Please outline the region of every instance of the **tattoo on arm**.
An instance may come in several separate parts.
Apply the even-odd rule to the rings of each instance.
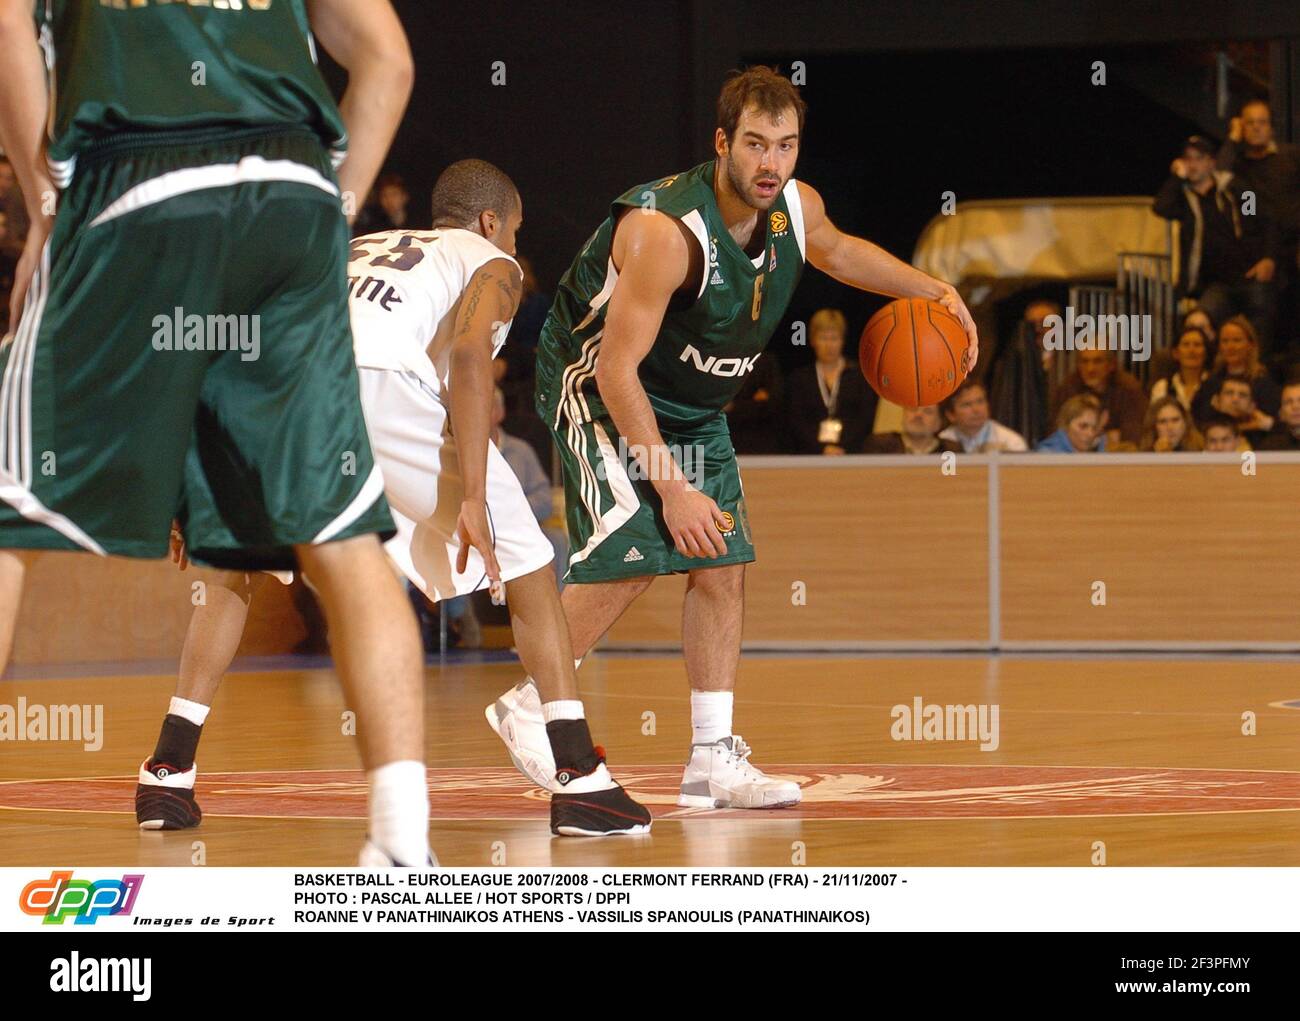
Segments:
[[[518,309],[522,287],[522,280],[516,280],[514,273],[507,272],[502,275],[494,278],[497,286],[498,308],[498,320],[503,323],[513,318]]]
[[[467,334],[476,314],[477,308],[487,283],[488,277],[485,273],[477,276],[473,283],[473,287],[466,299],[466,304],[460,316],[461,324],[456,336],[458,338]]]

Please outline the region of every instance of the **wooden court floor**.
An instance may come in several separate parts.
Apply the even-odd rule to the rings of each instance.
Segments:
[[[657,818],[649,837],[588,840],[550,837],[544,796],[518,776],[482,717],[483,706],[522,675],[515,664],[459,662],[428,668],[427,717],[433,847],[444,865],[827,866],[931,866],[1108,865],[1300,865],[1300,707],[1300,663],[1278,659],[1092,658],[745,656],[735,722],[763,768],[800,778],[806,797],[800,808],[763,812],[678,810],[673,802],[690,735],[687,690],[681,657],[601,654],[584,663],[579,679],[596,740],[606,746],[614,774],[653,807]],[[351,865],[364,835],[365,791],[340,692],[328,669],[231,672],[219,693],[198,754],[202,827],[181,833],[140,833],[131,814],[135,769],[151,750],[173,684],[164,674],[9,680],[0,684],[0,705],[103,705],[102,747],[92,751],[75,742],[0,741],[0,866]],[[897,740],[896,706],[914,707],[932,705],[998,706],[997,748],[983,752],[978,741]]]

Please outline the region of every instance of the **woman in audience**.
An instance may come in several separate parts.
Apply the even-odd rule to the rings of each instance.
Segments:
[[[1145,419],[1139,450],[1156,452],[1199,451],[1204,450],[1204,440],[1192,421],[1189,411],[1176,397],[1166,396],[1152,402]]]
[[[822,309],[813,316],[809,325],[809,335],[816,361],[789,374],[787,384],[789,424],[794,453],[837,455],[861,449],[874,417],[877,398],[854,363],[844,357],[846,318],[837,309]]]
[[[1041,441],[1035,449],[1040,452],[1075,453],[1105,450],[1106,439],[1103,432],[1102,409],[1100,401],[1092,394],[1081,394],[1070,398],[1063,403],[1057,415],[1057,431]]]
[[[1155,381],[1151,389],[1151,405],[1168,396],[1174,396],[1184,408],[1190,411],[1196,394],[1208,375],[1207,365],[1209,361],[1210,335],[1195,326],[1185,326],[1171,352],[1174,364],[1168,375]]]
[[[1255,407],[1270,419],[1276,418],[1280,405],[1280,389],[1261,363],[1258,335],[1248,319],[1239,315],[1224,322],[1218,332],[1218,350],[1211,374],[1202,384],[1194,397],[1191,410],[1196,421],[1203,421],[1213,410],[1212,399],[1219,391],[1223,379],[1228,378],[1244,380],[1250,385]]]

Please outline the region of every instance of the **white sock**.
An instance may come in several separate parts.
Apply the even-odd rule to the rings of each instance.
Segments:
[[[174,696],[170,700],[168,715],[176,715],[198,726],[203,726],[211,707],[199,703]]]
[[[542,704],[544,721],[548,723],[557,720],[579,720],[585,718],[582,700],[556,700]]]
[[[403,760],[388,763],[368,773],[369,793],[369,838],[384,851],[404,865],[416,868],[424,868],[429,854],[428,836],[429,807],[425,766],[419,761]]]
[[[710,744],[732,735],[732,720],[734,693],[730,691],[691,691],[691,707],[693,738],[693,744]]]

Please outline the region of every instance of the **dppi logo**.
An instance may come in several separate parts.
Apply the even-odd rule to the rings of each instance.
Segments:
[[[95,881],[72,880],[73,871],[53,872],[49,879],[36,880],[28,884],[20,894],[19,907],[26,914],[44,916],[44,924],[62,924],[67,917],[73,916],[77,925],[93,925],[100,917],[108,915],[130,915],[143,880],[144,875],[124,875],[121,880],[108,879]]]

